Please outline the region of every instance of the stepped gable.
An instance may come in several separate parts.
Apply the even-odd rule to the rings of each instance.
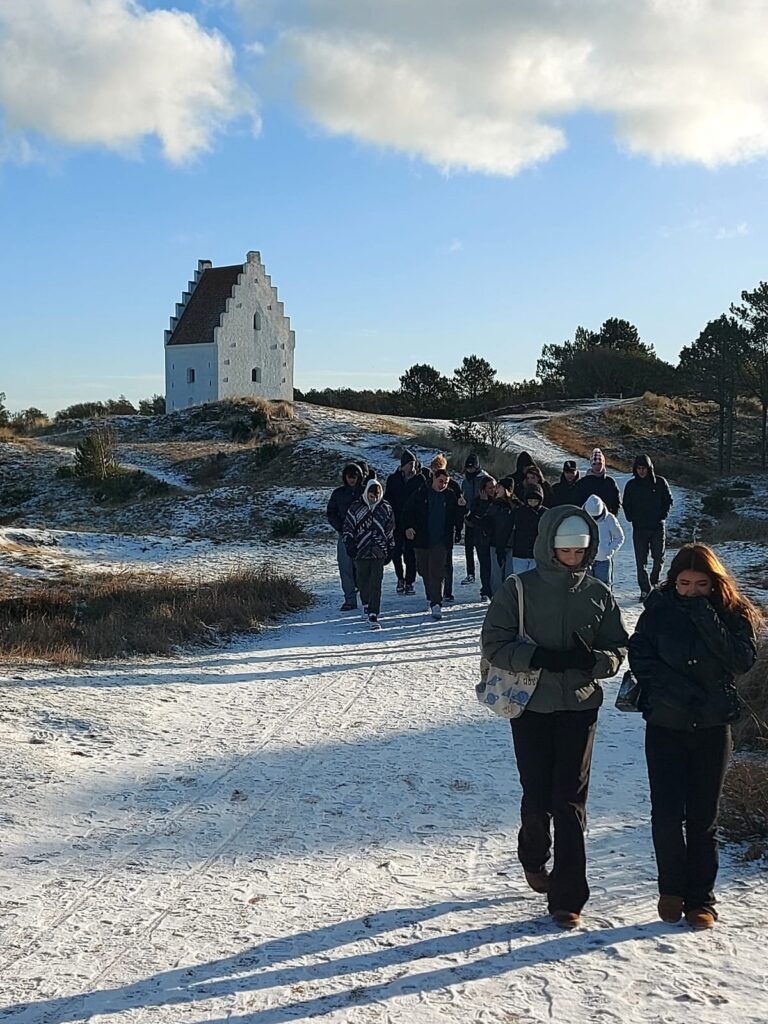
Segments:
[[[167,343],[169,345],[214,344],[214,329],[219,325],[221,316],[225,311],[227,302],[243,270],[242,263],[237,265],[205,269],[188,299]]]

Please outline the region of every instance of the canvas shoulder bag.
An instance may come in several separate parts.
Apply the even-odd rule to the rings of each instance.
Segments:
[[[518,672],[497,668],[484,658],[480,660],[481,680],[475,687],[477,700],[499,716],[509,719],[517,718],[522,714],[538,684],[541,670],[533,669]],[[514,578],[518,599],[518,638],[533,643],[525,631],[524,610],[524,593],[522,581],[516,574]]]

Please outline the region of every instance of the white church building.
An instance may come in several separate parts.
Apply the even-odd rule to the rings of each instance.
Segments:
[[[165,331],[166,412],[223,399],[250,396],[293,401],[295,336],[276,290],[265,270],[258,252],[250,251],[244,264],[214,268],[210,261],[200,260],[194,276],[170,320],[170,329]]]

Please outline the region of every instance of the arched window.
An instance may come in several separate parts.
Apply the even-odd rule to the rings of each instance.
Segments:
[[[261,383],[262,379],[261,367],[256,367],[252,369],[251,378],[252,382]]]
[[[260,312],[254,312],[253,321],[253,326],[256,331],[260,331],[262,326],[262,320]]]

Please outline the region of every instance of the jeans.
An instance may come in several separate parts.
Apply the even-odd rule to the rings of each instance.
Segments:
[[[641,593],[646,593],[658,584],[664,563],[665,547],[665,527],[662,523],[657,529],[645,529],[633,527],[633,545],[637,569],[637,580]],[[649,579],[646,567],[649,551],[652,559],[652,571]]]
[[[607,559],[594,562],[591,568],[591,574],[597,579],[605,583],[610,588],[612,588],[613,578],[613,557]]]
[[[369,614],[379,615],[381,606],[381,600],[382,584],[385,560],[381,558],[371,558],[367,559],[355,559],[355,566],[362,605],[367,608]]]
[[[481,589],[481,596],[491,597],[493,592],[491,586],[491,557],[495,557],[495,551],[492,552],[489,544],[475,543],[480,573]]]
[[[716,830],[720,796],[732,748],[731,729],[726,725],[707,728],[692,733],[646,725],[645,749],[650,786],[652,834],[658,869],[659,894],[680,896],[684,901],[685,909],[713,909],[715,904],[714,887],[719,863]]]
[[[470,525],[465,525],[464,530],[464,542],[466,566],[466,571],[468,576],[475,576],[474,549],[475,551],[474,528]]]
[[[534,568],[536,567],[535,559],[513,557],[511,559],[511,571],[516,575]],[[507,560],[509,563],[509,555]]]
[[[554,823],[554,859],[549,882],[548,905],[550,912],[561,910],[580,913],[590,895],[586,875],[586,854],[584,834],[586,823],[586,805],[597,720],[597,708],[583,711],[559,711],[548,713],[525,712],[511,723],[514,747],[522,789],[521,826],[518,837],[518,856],[524,870],[535,873],[543,871],[549,859],[552,846],[551,824]]]
[[[397,579],[411,586],[416,580],[416,558],[412,541],[408,540],[401,531],[395,530],[395,545],[393,553],[393,563]]]
[[[354,560],[348,554],[340,536],[337,541],[337,560],[342,589],[343,590],[345,602],[356,606],[357,601],[356,596],[356,588]]]
[[[443,597],[443,583],[445,576],[447,557],[447,550],[444,544],[428,548],[420,548],[416,550],[417,569],[423,581],[427,599],[430,605],[442,605]]]

